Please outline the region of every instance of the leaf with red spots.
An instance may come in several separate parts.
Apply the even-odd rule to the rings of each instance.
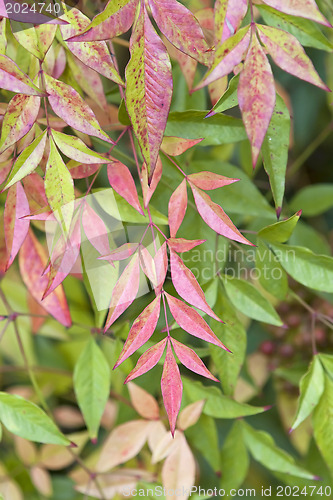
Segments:
[[[155,169],[152,176],[150,183],[148,181],[148,171],[146,163],[143,163],[141,171],[141,183],[144,203],[144,207],[147,208],[150,200],[155,191],[160,180],[162,175],[162,163],[160,157],[158,157]]]
[[[86,164],[106,163],[107,159],[103,157],[99,154],[87,147],[83,141],[77,137],[71,136],[58,131],[52,130],[52,136],[57,146],[61,151],[65,155],[69,158],[81,163]]]
[[[278,10],[290,15],[297,16],[312,20],[326,26],[331,27],[331,25],[321,13],[319,10],[315,0],[263,0],[264,3]]]
[[[178,49],[203,64],[207,64],[210,56],[209,47],[206,41],[201,27],[195,16],[182,4],[175,0],[149,0],[149,4],[154,18],[160,30],[169,41]]]
[[[115,368],[117,367],[130,356],[145,343],[147,342],[154,332],[157,324],[160,313],[160,295],[152,301],[134,321],[127,338],[121,353],[114,367]]]
[[[187,240],[183,238],[169,238],[167,241],[169,248],[174,251],[179,253],[186,252],[205,242],[207,240]]]
[[[170,310],[172,315],[179,326],[190,334],[207,342],[209,342],[222,348],[230,352],[215,335],[209,326],[199,313],[189,306],[180,300],[172,296],[165,292]]]
[[[47,262],[47,257],[44,249],[32,232],[30,230],[25,240],[21,247],[19,254],[20,273],[23,280],[29,291],[36,301],[40,305],[60,323],[67,327],[71,326],[71,319],[65,295],[62,286],[59,286],[53,293],[43,300],[42,299],[43,294],[48,284],[48,277],[42,274]]]
[[[187,190],[186,181],[185,178],[173,193],[170,198],[168,208],[168,218],[170,230],[170,235],[172,238],[175,237],[178,230],[184,218],[186,212],[187,206]]]
[[[171,156],[176,156],[180,155],[186,151],[190,148],[201,142],[204,139],[186,139],[177,137],[169,136],[165,136],[162,141],[161,148],[163,152]]]
[[[2,89],[10,90],[12,92],[17,92],[23,94],[34,96],[42,95],[42,92],[38,88],[25,73],[23,73],[13,60],[6,56],[7,55],[0,54],[0,85]]]
[[[170,59],[163,43],[154,30],[143,2],[141,9],[133,30],[130,42],[130,49],[131,57],[126,69],[126,90],[125,94],[127,110],[144,159],[147,165],[148,177],[151,180],[156,164],[167,121],[172,95],[172,76]]]
[[[191,174],[187,177],[188,181],[189,181],[197,187],[204,190],[211,190],[219,188],[233,183],[240,179],[235,179],[226,177],[212,172],[206,171]]]
[[[295,76],[321,88],[327,91],[330,90],[321,79],[315,69],[311,61],[305,52],[299,41],[292,35],[282,30],[273,27],[258,25],[260,39],[273,59],[276,64],[289,73]]]
[[[214,7],[215,19],[215,44],[218,45],[222,42],[222,43],[237,31],[248,9],[248,0],[216,0]]]
[[[11,187],[8,192],[4,212],[4,227],[7,252],[7,257],[6,270],[10,267],[26,237],[29,229],[29,220],[23,219],[21,218],[29,214],[29,204],[24,189],[19,181],[16,185]]]
[[[112,188],[140,213],[144,216],[144,213],[140,205],[136,188],[134,180],[130,171],[127,166],[117,160],[115,160],[108,164],[107,169],[107,173],[110,184]]]
[[[167,339],[163,339],[163,340],[147,350],[139,359],[135,367],[129,374],[125,380],[125,384],[126,383],[146,373],[154,367],[158,362],[162,356],[166,345]]]
[[[90,24],[85,28],[81,34],[75,36],[70,40],[77,41],[85,41],[108,40],[118,36],[128,31],[133,23],[136,11],[136,6],[139,0],[117,0],[117,2],[110,0],[109,1],[104,10],[96,16],[94,18]]]
[[[171,347],[170,340],[168,340],[167,347],[166,357],[165,359],[161,381],[161,386],[163,401],[168,417],[172,435],[174,435],[177,417],[179,412],[182,398],[182,391],[183,387],[178,366],[174,357]]]
[[[244,124],[252,149],[252,160],[253,166],[255,166],[259,155],[260,149],[268,128],[272,115],[274,109],[276,96],[275,91],[274,79],[271,68],[264,51],[257,38],[255,32],[253,32],[250,48],[246,57],[243,70],[241,71],[239,83],[237,92],[239,105],[241,110]]]
[[[224,236],[229,239],[253,246],[253,244],[246,239],[238,230],[234,225],[230,219],[219,205],[212,201],[208,195],[196,187],[191,185],[196,206],[200,215],[207,225],[212,228],[215,232]]]
[[[179,342],[173,339],[171,341],[177,357],[182,364],[187,368],[195,373],[199,374],[216,382],[219,382],[219,380],[211,374],[197,354],[191,349]]]
[[[83,100],[76,90],[74,90],[71,86],[57,80],[48,75],[45,75],[46,84],[46,88],[48,95],[48,100],[53,111],[69,125],[80,132],[97,137],[109,143],[113,143],[109,136],[103,132],[97,120],[95,115],[89,106]]]
[[[104,330],[105,332],[114,322],[130,305],[134,300],[137,294],[139,287],[140,271],[138,253],[131,260],[122,273],[113,290],[109,311]]]

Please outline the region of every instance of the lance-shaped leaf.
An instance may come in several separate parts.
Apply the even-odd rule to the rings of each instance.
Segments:
[[[34,298],[46,311],[57,319],[62,325],[69,327],[71,324],[71,319],[65,295],[63,291],[62,287],[58,287],[56,291],[43,300],[42,299],[43,294],[48,284],[48,279],[46,275],[42,275],[46,265],[47,259],[44,249],[30,230],[21,248],[19,254],[19,263],[21,276],[30,293]]]
[[[44,152],[46,143],[47,133],[46,129],[42,134],[37,137],[28,147],[24,149],[15,162],[6,183],[5,189],[6,189],[30,174],[36,169],[42,159]]]
[[[0,84],[1,88],[15,92],[28,95],[35,96],[42,95],[42,93],[25,73],[21,71],[14,61],[8,57],[0,53]]]
[[[141,268],[144,273],[148,278],[154,287],[157,285],[156,267],[155,266],[154,260],[147,248],[142,246],[140,248],[140,264]]]
[[[150,182],[149,184],[148,179],[148,169],[146,163],[143,164],[141,171],[141,180],[140,178],[141,183],[144,203],[144,207],[147,208],[150,200],[155,191],[160,180],[162,175],[162,162],[159,156]]]
[[[263,0],[264,3],[278,10],[294,16],[303,17],[314,21],[329,27],[331,27],[331,25],[321,13],[319,10],[315,0]]]
[[[11,187],[8,192],[4,212],[4,227],[7,252],[7,259],[6,270],[10,267],[26,237],[29,229],[30,220],[22,219],[25,215],[29,214],[29,204],[24,190],[21,184],[17,183],[16,185]]]
[[[236,32],[248,9],[248,4],[247,0],[217,0],[214,5],[215,31],[215,44],[218,45],[219,43],[224,41]]]
[[[169,238],[167,241],[169,248],[174,251],[179,253],[186,252],[205,242],[207,240],[188,240],[181,238]]]
[[[105,332],[114,322],[130,305],[134,300],[137,294],[139,288],[140,270],[138,253],[131,260],[122,273],[113,290],[109,311],[104,330]]]
[[[45,192],[49,204],[56,217],[58,216],[63,219],[66,227],[69,228],[74,209],[74,201],[75,197],[73,180],[54,143],[53,139],[50,137],[50,152],[46,166],[45,179]]]
[[[250,31],[248,27],[246,27],[239,30],[236,34],[229,38],[219,47],[217,49],[214,55],[214,61],[212,66],[209,70],[200,84],[196,86],[194,90],[197,90],[229,74],[244,58],[250,42]]]
[[[324,391],[325,385],[325,377],[323,368],[318,356],[315,356],[307,372],[302,378],[300,382],[300,395],[297,412],[294,422],[290,430],[291,431],[297,428],[313,411],[317,405]]]
[[[123,85],[123,82],[113,63],[108,47],[105,41],[79,42],[75,41],[75,42],[68,41],[64,43],[72,53],[83,63],[99,73],[115,82],[115,83]],[[76,35],[90,25],[89,18],[77,9],[72,7],[62,18],[70,23],[62,26],[60,28],[64,41]]]
[[[205,404],[205,400],[200,400],[185,407],[180,413],[177,422],[177,428],[181,430],[185,430],[196,423],[200,417],[202,413],[203,408]]]
[[[165,491],[173,491],[182,492],[182,499],[187,500],[195,483],[196,461],[183,433],[180,433],[178,442],[167,457],[163,465],[162,472],[162,484]],[[171,496],[167,495],[166,498],[171,499]]]
[[[187,189],[186,180],[184,179],[177,188],[172,194],[169,201],[168,208],[168,218],[170,230],[170,235],[172,238],[175,237],[178,230],[184,218],[186,212],[188,199],[187,196]]]
[[[276,64],[286,71],[295,76],[321,88],[328,91],[330,90],[320,78],[313,65],[297,38],[283,30],[268,26],[258,25],[260,39],[273,59]]]
[[[100,254],[105,255],[110,252],[110,248],[108,236],[108,231],[103,221],[99,215],[92,209],[88,203],[85,203],[82,215],[82,226],[84,230],[86,236],[90,242],[96,249]]]
[[[178,366],[174,357],[171,347],[170,341],[168,339],[167,348],[161,381],[161,386],[163,401],[168,417],[171,433],[174,435],[177,417],[179,412],[182,398],[182,383]]]
[[[86,178],[93,174],[97,172],[97,171],[100,167],[100,164],[79,164],[74,160],[70,160],[67,164],[67,168],[68,168],[71,174],[73,179],[79,179]]]
[[[168,259],[166,246],[166,242],[164,242],[157,252],[154,258],[154,263],[156,271],[156,280],[155,293],[158,294],[161,290],[165,281],[166,276],[168,267]]]
[[[128,113],[144,159],[147,165],[149,179],[151,179],[157,161],[159,149],[162,141],[170,107],[172,92],[172,81],[171,64],[166,48],[154,29],[143,4],[142,8],[135,24],[130,41],[130,49],[131,57],[126,69],[126,104]]]
[[[215,335],[209,326],[199,313],[180,300],[172,296],[165,292],[171,313],[178,325],[184,330],[196,337],[220,347],[230,352]]]
[[[62,133],[58,131],[52,130],[52,136],[56,145],[61,151],[65,155],[69,158],[81,163],[87,164],[91,164],[106,163],[106,159],[96,152],[87,147],[83,141],[77,137],[71,136],[67,134]]]
[[[114,368],[116,368],[125,360],[130,356],[145,343],[147,342],[154,332],[157,324],[160,313],[160,295],[151,302],[135,320],[131,328],[121,353]]]
[[[104,133],[99,124],[94,113],[88,105],[83,100],[76,90],[74,90],[71,86],[57,80],[48,75],[45,75],[46,87],[49,102],[54,112],[70,126],[79,131],[99,138],[112,144],[113,142],[108,135]]]
[[[139,386],[133,383],[129,383],[128,387],[130,398],[135,410],[144,418],[150,420],[159,420],[159,407],[157,402],[153,396]]]
[[[13,97],[9,103],[3,121],[0,144],[0,153],[19,140],[25,135],[26,135],[35,123],[40,107],[40,97],[36,96],[27,96],[18,94]]]
[[[333,382],[330,376],[325,372],[325,386],[324,391],[316,408],[313,417],[313,422],[314,434],[317,445],[331,473],[333,470],[333,441],[332,437],[333,421]]]
[[[126,379],[124,383],[126,383],[146,373],[154,367],[159,361],[164,351],[167,340],[168,339],[164,339],[147,350],[139,359],[135,367],[129,374]]]
[[[239,179],[235,179],[226,177],[212,172],[206,171],[191,174],[187,177],[188,181],[189,181],[197,187],[203,190],[211,190],[219,188],[233,183],[239,181]]]
[[[230,81],[227,89],[214,106],[212,110],[206,115],[206,118],[213,116],[217,113],[223,113],[225,110],[230,109],[238,105],[237,91],[239,80],[239,74],[232,77]]]
[[[171,156],[178,156],[182,154],[190,148],[201,142],[204,139],[187,139],[171,136],[164,136],[161,146],[161,150],[165,153]]]
[[[203,311],[210,316],[218,321],[221,321],[211,309],[206,300],[204,293],[191,270],[187,268],[182,260],[174,251],[170,250],[171,274],[172,282],[177,292],[181,297],[192,305]]]
[[[92,338],[86,345],[76,363],[73,376],[74,388],[78,404],[81,410],[88,428],[91,439],[96,439],[100,423],[110,391],[110,369],[107,361],[102,351]]]
[[[172,344],[177,357],[182,364],[187,368],[193,372],[210,379],[216,382],[219,382],[219,380],[211,374],[197,354],[191,349],[179,342],[174,339],[171,339]]]
[[[57,29],[57,25],[48,23],[38,26],[28,23],[23,23],[11,20],[11,28],[14,36],[19,43],[21,45],[38,59],[42,62],[53,41]]]
[[[154,18],[159,28],[164,35],[176,48],[192,57],[203,64],[207,64],[209,57],[209,47],[206,41],[201,27],[198,21],[192,13],[183,5],[176,0],[149,0],[149,4]]]
[[[107,173],[110,184],[112,188],[140,213],[144,216],[144,213],[140,205],[136,188],[134,180],[130,171],[124,164],[119,161],[115,160],[108,164],[107,169]]]
[[[110,262],[124,260],[128,258],[133,255],[136,251],[138,249],[139,245],[138,243],[126,243],[113,250],[106,255],[103,256],[98,259],[102,260],[106,260]]]
[[[252,161],[254,167],[256,165],[262,143],[264,139],[274,109],[276,96],[275,91],[274,79],[271,68],[264,51],[258,41],[257,37],[253,31],[250,48],[247,54],[242,72],[241,71],[238,89],[238,100],[245,128],[251,144],[252,152]]]
[[[215,232],[228,238],[245,244],[254,245],[241,235],[241,234],[220,206],[213,202],[207,194],[194,186],[191,186],[196,206],[200,215],[207,225],[212,228]]]
[[[84,29],[83,33],[74,36],[71,40],[80,41],[85,41],[108,40],[127,32],[133,23],[136,11],[136,6],[139,0],[119,0],[115,3],[114,0],[109,0],[109,1],[105,8],[101,13],[94,17],[91,23]]]

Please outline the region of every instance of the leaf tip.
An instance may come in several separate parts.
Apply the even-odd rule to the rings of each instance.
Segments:
[[[213,109],[208,113],[206,114],[204,118],[205,118],[205,119],[215,115],[216,113],[217,112]]]
[[[78,448],[78,445],[72,441],[70,441],[69,448]]]
[[[266,411],[267,411],[271,409],[274,405],[267,405],[263,407],[265,412]]]
[[[95,436],[93,437],[91,437],[91,443],[94,445],[98,444],[97,443],[97,437]]]
[[[278,221],[279,219],[282,211],[282,207],[280,206],[279,205],[276,209],[276,214]]]

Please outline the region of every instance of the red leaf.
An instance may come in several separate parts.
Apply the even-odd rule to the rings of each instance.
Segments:
[[[30,208],[32,209],[35,207],[41,208],[47,206],[48,202],[46,197],[43,179],[42,180],[41,176],[35,173],[32,173],[23,179],[23,184],[25,188],[26,193],[29,200]]]
[[[157,282],[156,270],[154,260],[150,253],[149,252],[146,247],[141,246],[140,249],[140,262],[141,268],[144,273],[148,278],[154,287],[156,286]]]
[[[226,177],[212,172],[206,171],[197,173],[191,174],[187,177],[188,181],[189,181],[197,187],[204,190],[211,190],[219,188],[233,183],[240,180]]]
[[[113,250],[106,255],[103,256],[98,259],[102,260],[106,260],[110,262],[124,260],[128,258],[134,254],[138,248],[139,244],[137,243],[126,243]]]
[[[168,208],[168,217],[171,237],[175,237],[178,230],[184,218],[186,212],[187,206],[187,190],[186,181],[185,178],[173,193],[170,198]]]
[[[47,258],[44,249],[32,232],[30,230],[19,252],[19,263],[21,276],[30,293],[41,306],[58,321],[62,324],[67,327],[71,326],[71,319],[65,295],[62,287],[58,287],[53,293],[42,301],[42,295],[48,284],[48,277],[42,274],[46,264]]]
[[[182,394],[182,383],[178,366],[173,355],[170,343],[168,339],[166,357],[165,359],[161,381],[161,386],[164,405],[168,416],[171,433],[174,435],[177,417],[180,409]]]
[[[114,322],[130,305],[134,300],[137,294],[139,288],[140,272],[138,253],[131,260],[124,270],[114,287],[111,299],[110,307],[104,330],[105,332]]]
[[[108,237],[108,231],[103,221],[97,213],[92,209],[88,203],[85,203],[82,215],[82,226],[84,230],[86,237],[101,255],[105,255],[109,253],[110,249]]]
[[[239,27],[248,9],[248,4],[247,0],[217,0],[214,5],[215,15],[215,41],[216,45],[224,41],[235,33]]]
[[[7,252],[7,257],[6,270],[10,267],[26,237],[29,229],[30,222],[26,219],[22,219],[25,215],[29,214],[29,204],[24,190],[20,182],[18,182],[8,190],[4,213],[4,227]]]
[[[266,4],[289,15],[297,16],[309,19],[329,27],[333,27],[331,25],[321,13],[319,10],[315,0],[263,0],[265,4]]]
[[[116,159],[107,165],[107,172],[109,181],[112,188],[140,213],[144,216],[144,213],[140,205],[136,188],[135,183],[128,167]]]
[[[169,238],[167,241],[168,244],[170,249],[179,253],[187,252],[188,251],[201,244],[205,242],[207,240],[188,240],[181,238]]]
[[[126,378],[124,384],[142,375],[152,369],[158,362],[162,356],[166,345],[167,339],[163,339],[163,340],[147,350],[139,359],[135,367],[129,374]]]
[[[184,330],[196,337],[220,347],[230,352],[215,335],[209,326],[199,313],[190,307],[188,305],[165,292],[171,313],[178,325]]]
[[[239,84],[237,91],[239,106],[241,110],[244,124],[252,149],[252,160],[253,166],[255,166],[259,155],[260,149],[266,133],[274,109],[276,97],[274,79],[271,68],[264,51],[257,38],[256,34],[253,31],[250,48],[246,57],[243,69],[240,74]]]
[[[92,175],[100,168],[100,164],[84,164],[78,165],[74,162],[76,166],[71,167],[71,160],[68,164],[67,162],[67,167],[69,170],[71,174],[73,179],[80,179],[88,177]]]
[[[154,262],[156,271],[156,278],[157,280],[155,288],[155,293],[158,294],[163,286],[166,277],[168,265],[168,260],[166,246],[166,242],[164,242],[157,252],[154,258]]]
[[[187,268],[182,260],[174,251],[170,250],[171,274],[172,282],[177,292],[181,297],[192,305],[198,308],[218,321],[221,321],[212,310],[206,301],[205,296],[195,277],[191,271]]]
[[[171,339],[172,344],[175,351],[176,355],[181,363],[187,368],[192,371],[196,373],[212,380],[219,383],[219,380],[211,374],[197,354],[191,349],[174,339]]]
[[[146,163],[143,164],[141,172],[141,182],[143,195],[144,205],[146,209],[152,196],[155,191],[158,184],[161,178],[162,174],[162,163],[160,157],[158,157],[156,165],[150,184],[148,182],[148,172]]]
[[[255,246],[244,237],[241,234],[220,206],[213,202],[207,194],[195,187],[191,186],[197,208],[200,215],[207,225],[212,228],[215,232],[233,240],[253,246]]]
[[[190,148],[201,142],[203,140],[202,138],[198,139],[188,139],[170,136],[164,136],[161,146],[162,151],[167,154],[171,156],[177,156],[182,154]]]
[[[147,342],[154,332],[157,324],[160,312],[160,295],[152,301],[134,321],[127,338],[121,353],[113,369],[115,369],[145,343]]]

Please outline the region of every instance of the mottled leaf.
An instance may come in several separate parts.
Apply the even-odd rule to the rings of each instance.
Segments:
[[[215,44],[217,45],[233,35],[237,30],[247,11],[248,5],[247,0],[217,0],[214,5],[215,23]]]
[[[161,148],[163,152],[171,156],[177,156],[182,154],[190,148],[200,143],[204,139],[193,139],[193,140],[175,137],[165,136],[162,141]]]
[[[201,244],[205,242],[207,240],[187,240],[183,238],[170,238],[166,241],[170,249],[174,251],[179,253],[186,252]]]
[[[307,18],[329,27],[331,27],[331,25],[320,12],[316,3],[315,0],[263,0],[265,4],[266,4],[276,9],[291,15],[296,16]]]
[[[168,208],[168,218],[170,230],[170,235],[172,238],[175,237],[178,230],[184,218],[186,212],[187,206],[187,189],[186,180],[184,179],[177,188],[172,194],[169,201]]]
[[[163,401],[168,417],[171,432],[174,436],[177,417],[179,412],[182,396],[182,383],[178,366],[172,352],[170,341],[167,342],[167,350],[163,370],[161,381],[161,386]]]
[[[83,141],[77,137],[71,136],[58,131],[52,130],[52,136],[56,145],[61,151],[65,155],[69,158],[81,163],[86,164],[91,164],[106,163],[107,159],[101,156],[101,155],[87,147]]]
[[[7,195],[4,213],[4,227],[7,252],[7,257],[6,270],[10,267],[26,237],[29,229],[29,220],[21,218],[29,214],[29,204],[24,190],[20,182],[10,188]]]
[[[183,344],[179,342],[174,339],[171,339],[172,344],[176,354],[179,360],[185,367],[193,372],[210,379],[218,383],[218,379],[211,374],[197,354],[191,349]]]
[[[0,54],[0,82],[1,88],[22,94],[24,94],[33,96],[42,95],[42,92],[38,88],[23,71],[20,70],[20,69],[14,61],[5,55]]]

